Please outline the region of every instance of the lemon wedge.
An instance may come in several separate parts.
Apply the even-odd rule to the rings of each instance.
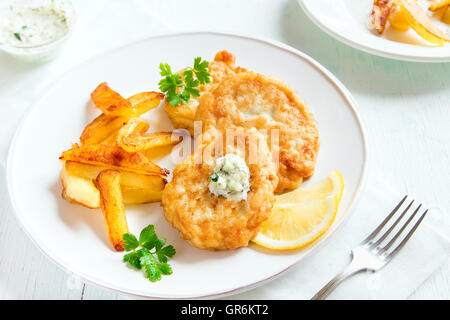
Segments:
[[[276,197],[276,202],[268,219],[261,224],[258,234],[251,240],[255,243],[264,247],[276,250],[290,250],[302,248],[312,243],[321,237],[331,226],[336,216],[340,200],[342,196],[344,185],[342,176],[339,172],[335,171],[328,177],[307,188],[299,189]]]
[[[324,179],[310,186],[306,187],[302,187],[293,191],[276,196],[276,205],[282,203],[296,203],[308,200],[317,200],[324,199],[335,194],[339,202],[342,197],[344,186],[344,181],[342,175],[336,170]]]

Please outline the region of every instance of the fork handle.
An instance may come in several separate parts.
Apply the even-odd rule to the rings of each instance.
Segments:
[[[342,272],[338,274],[331,280],[315,295],[310,299],[313,300],[322,300],[328,296],[342,281],[346,279],[352,275],[361,271],[365,270],[366,269],[362,267],[353,262],[355,260],[352,260],[352,262],[346,266]]]

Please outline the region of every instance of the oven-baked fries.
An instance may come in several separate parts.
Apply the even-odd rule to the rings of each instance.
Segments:
[[[181,141],[181,136],[175,136],[170,132],[158,132],[156,133],[148,133],[134,134],[123,136],[118,139],[118,145],[123,149],[129,152],[136,152],[150,149],[158,147],[162,147],[176,144]]]
[[[159,105],[164,98],[164,94],[157,92],[144,92],[138,93],[126,99],[112,89],[104,81],[90,94],[94,105],[103,112],[85,127],[80,137],[80,143],[73,144],[71,149],[64,151],[59,159],[63,161],[63,166],[61,174],[62,192],[63,198],[72,203],[78,204],[91,209],[102,209],[110,241],[114,248],[119,251],[123,250],[122,235],[128,231],[124,206],[160,201],[169,172],[151,161],[152,148],[163,146],[172,146],[180,141],[179,137],[172,138],[172,132],[160,132],[146,133],[151,126],[140,116]]]
[[[424,9],[419,4],[416,0],[374,0],[373,2],[371,14],[371,22],[374,29],[380,34],[384,33],[387,21],[394,28],[401,31],[406,31],[411,28],[421,37],[428,42],[441,46],[445,45],[450,40],[449,36],[436,25]],[[431,5],[427,10],[434,11],[442,9],[449,6],[449,1],[438,1]]]
[[[85,177],[86,173],[82,171],[79,173],[85,176],[77,175],[77,170],[71,171],[74,168],[72,166],[69,170],[67,164],[70,162],[66,162],[62,170],[61,177],[63,188],[62,194],[63,198],[72,203],[78,204],[90,209],[100,209],[100,194],[95,182],[96,178],[92,179],[89,177]],[[121,171],[121,186],[123,201],[125,205],[133,205],[142,204],[160,201],[165,183],[165,180],[160,188],[157,187],[153,188],[146,185],[138,180],[129,180],[128,173]],[[99,168],[95,170],[99,172],[107,169]],[[134,186],[127,186],[131,182],[135,182]],[[142,177],[138,175],[134,178],[140,179]]]
[[[108,237],[115,250],[120,251],[124,251],[123,244],[124,246],[123,235],[128,232],[128,226],[126,218],[125,211],[120,184],[120,172],[115,170],[105,170],[100,172],[96,179],[97,185],[100,192],[100,205],[105,221]]]
[[[120,116],[110,116],[102,113],[89,124],[85,128],[82,133],[80,137],[80,141],[82,145],[91,144],[98,144],[102,143],[110,136],[126,124],[128,120],[126,117]]]
[[[111,116],[124,116],[130,118],[139,116],[153,108],[157,107],[162,99],[164,98],[164,94],[157,92],[145,92],[134,95],[127,99],[123,98],[120,94],[111,89],[107,83],[103,82],[92,92],[91,97],[96,107],[101,110],[105,114]]]
[[[75,146],[71,149],[64,152],[60,155],[60,160],[69,160],[89,164],[103,166],[107,166],[112,169],[125,170],[142,174],[154,175],[163,177],[167,176],[168,172],[167,170],[160,167],[146,158],[142,153],[135,152],[134,153],[123,150],[121,147],[101,144],[93,145]]]

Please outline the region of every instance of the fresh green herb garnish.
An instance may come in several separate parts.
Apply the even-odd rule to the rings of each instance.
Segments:
[[[20,33],[14,33],[14,35],[19,41],[23,41],[22,40]]]
[[[124,249],[129,252],[123,257],[123,261],[135,268],[139,270],[143,269],[147,278],[152,282],[155,282],[161,280],[162,275],[168,275],[172,274],[172,267],[167,263],[168,259],[174,256],[176,252],[175,248],[171,245],[164,246],[166,242],[166,239],[158,237],[155,232],[154,225],[149,225],[142,230],[138,239],[132,233],[127,233],[123,235],[124,245]]]
[[[213,182],[217,182],[219,177],[217,173],[213,173],[210,177],[210,178]]]
[[[190,97],[197,98],[200,96],[199,86],[210,82],[210,75],[208,71],[209,62],[205,60],[201,61],[201,57],[194,58],[194,66],[186,68],[181,76],[179,73],[173,74],[170,66],[166,63],[160,63],[159,67],[160,69],[160,75],[164,77],[164,78],[160,80],[159,85],[161,92],[166,93],[166,100],[173,106],[177,106],[181,103],[188,104]]]
[[[28,28],[25,24],[23,27],[22,25],[22,29],[25,30]]]

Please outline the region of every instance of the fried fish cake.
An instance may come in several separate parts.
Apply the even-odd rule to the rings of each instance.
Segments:
[[[299,188],[304,178],[312,177],[320,145],[318,129],[314,118],[310,111],[288,85],[277,79],[252,72],[245,72],[237,74],[222,81],[215,89],[204,94],[200,99],[200,103],[196,113],[195,119],[202,122],[203,131],[213,127],[223,130],[234,126],[253,127],[267,131],[268,143],[277,166],[279,182],[275,193],[280,193],[287,189]]]
[[[235,66],[235,56],[231,53],[225,50],[224,50],[217,53],[214,60],[209,64],[208,71],[210,74],[211,82],[200,86],[200,95],[204,94],[204,93],[214,89],[222,80],[237,73],[245,71],[245,69]],[[193,124],[198,103],[198,99],[190,98],[188,105],[182,104],[175,107],[166,101],[165,104],[165,110],[167,113],[175,128],[180,128],[187,129],[194,136],[194,126]],[[183,71],[179,71],[180,75]]]
[[[182,238],[201,249],[220,250],[233,249],[248,245],[249,241],[255,236],[261,223],[268,218],[274,203],[274,191],[278,182],[275,165],[270,158],[270,152],[265,138],[254,128],[238,128],[230,134],[236,137],[236,142],[226,142],[226,138],[221,131],[212,128],[202,135],[202,142],[193,154],[174,169],[172,181],[165,186],[162,198],[162,204],[166,218],[179,232]],[[245,200],[237,200],[221,195],[215,195],[210,190],[211,177],[217,159],[226,154],[236,154],[246,161],[249,171],[249,179],[250,187]]]

